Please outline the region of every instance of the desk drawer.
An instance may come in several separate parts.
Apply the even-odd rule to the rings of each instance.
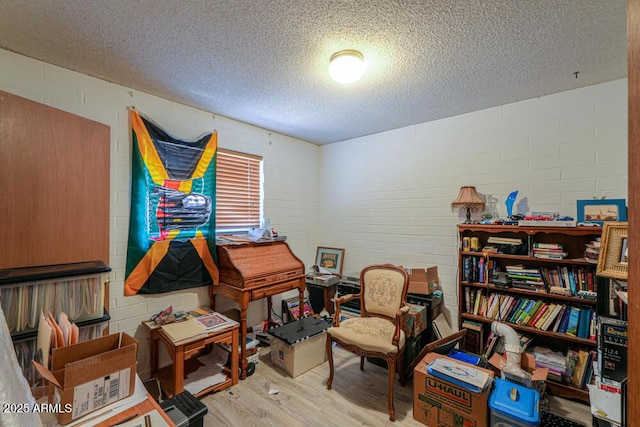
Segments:
[[[202,349],[205,347],[205,339],[201,339],[184,345],[184,360],[188,359],[192,357]]]
[[[304,286],[304,278],[299,278],[301,279],[292,280],[277,284],[273,284],[257,289],[251,291],[251,300],[259,299],[281,293],[289,290],[294,289],[301,285]]]

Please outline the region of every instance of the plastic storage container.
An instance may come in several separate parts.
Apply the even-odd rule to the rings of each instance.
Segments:
[[[272,363],[283,370],[290,376],[295,377],[325,362],[326,358],[325,344],[326,340],[326,331],[331,325],[331,321],[312,317],[305,317],[267,331],[271,336],[270,354]]]
[[[496,379],[494,389],[489,399],[490,417],[490,427],[521,427],[538,426],[540,419],[539,407],[540,395],[536,390],[530,389],[515,383],[501,379]]]
[[[207,407],[189,392],[185,391],[177,395],[160,403],[161,407],[174,423],[178,427],[202,427],[204,424],[204,417],[208,411]]]

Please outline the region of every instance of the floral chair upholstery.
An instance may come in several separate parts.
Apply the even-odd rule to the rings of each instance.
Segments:
[[[345,349],[360,356],[360,369],[363,370],[365,357],[381,358],[387,361],[388,369],[387,402],[390,421],[395,421],[395,412],[393,402],[393,392],[395,373],[402,370],[402,353],[405,343],[405,337],[402,327],[403,316],[410,308],[405,304],[409,280],[408,274],[403,268],[388,264],[379,264],[366,267],[360,273],[360,293],[355,295],[350,294],[335,299],[335,310],[333,324],[327,331],[326,351],[330,369],[330,375],[326,383],[328,389],[331,389],[334,373],[334,367],[332,350],[334,341]],[[361,317],[347,319],[340,322],[340,305],[356,298],[360,299]]]

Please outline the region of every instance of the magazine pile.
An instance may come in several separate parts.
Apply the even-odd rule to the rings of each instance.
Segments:
[[[237,322],[217,312],[216,312],[188,319],[183,321],[162,325],[162,329],[171,339],[175,343],[181,343],[203,335],[207,335],[214,332],[222,330],[237,324]]]

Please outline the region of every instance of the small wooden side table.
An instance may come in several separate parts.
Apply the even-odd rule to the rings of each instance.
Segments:
[[[184,391],[184,380],[185,374],[196,370],[198,366],[187,366],[190,358],[198,355],[206,346],[221,344],[230,347],[229,362],[230,367],[224,367],[223,372],[227,376],[225,381],[211,386],[197,393],[194,397],[200,397],[208,393],[223,390],[238,383],[239,362],[238,349],[238,335],[239,325],[235,324],[222,330],[212,332],[207,335],[198,336],[191,340],[184,341],[177,344],[167,335],[161,327],[152,327],[148,323],[144,323],[150,331],[150,363],[151,375],[157,377],[166,396],[171,397]],[[164,344],[173,362],[172,366],[159,369],[158,345],[159,341]],[[193,358],[193,362],[197,365],[197,361]]]

